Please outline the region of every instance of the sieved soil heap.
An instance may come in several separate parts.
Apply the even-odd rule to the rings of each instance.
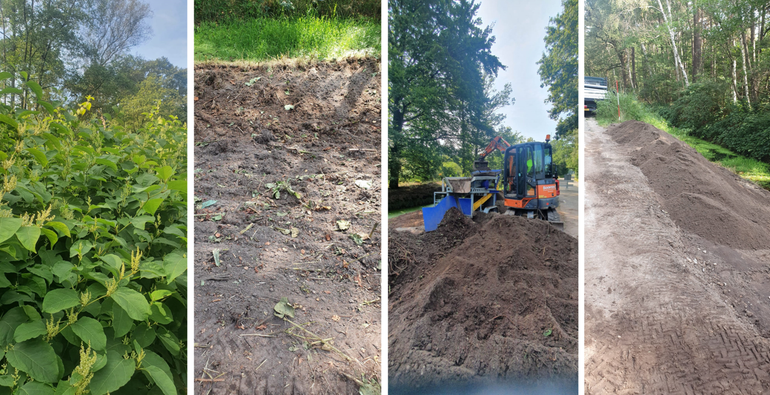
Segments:
[[[633,164],[642,170],[653,189],[661,198],[661,203],[678,226],[715,243],[738,249],[763,249],[770,245],[770,233],[766,231],[770,220],[770,192],[742,179],[730,171],[707,160],[694,149],[665,132],[645,123],[637,121],[628,121],[609,128],[608,132],[616,142],[635,150],[631,155]]]
[[[423,388],[456,383],[508,381],[531,382],[543,379],[576,380],[578,368],[578,247],[576,239],[554,228],[546,222],[505,215],[485,215],[480,223],[473,222],[453,207],[447,213],[436,231],[416,236],[402,232],[389,232],[390,293],[389,300],[389,383],[395,387]]]

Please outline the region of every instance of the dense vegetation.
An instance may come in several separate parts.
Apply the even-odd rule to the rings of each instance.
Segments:
[[[442,1],[393,0],[389,2],[389,92],[388,167],[390,188],[397,188],[402,181],[427,181],[443,176],[466,175],[472,170],[473,161],[494,136],[501,135],[512,145],[522,141],[521,135],[505,124],[505,116],[496,111],[514,103],[510,83],[498,92],[493,87],[494,78],[505,67],[491,51],[495,38],[490,27],[483,27],[482,21],[476,16],[479,6],[474,0]],[[559,121],[557,158],[574,160],[574,162],[558,162],[563,171],[569,167],[577,170],[577,1],[564,1],[565,13],[552,19],[545,38],[546,51],[539,63],[543,85],[548,87],[553,108],[549,116]],[[496,152],[489,160],[491,166],[499,166],[502,157]]]
[[[142,124],[133,131],[107,115],[101,119],[89,116],[92,109],[90,98],[72,110],[41,100],[45,95],[35,81],[27,81],[22,89],[3,93],[21,95],[40,106],[40,112],[0,105],[0,176],[2,180],[0,215],[0,393],[37,394],[103,394],[119,390],[145,393],[154,388],[166,395],[184,393],[186,364],[186,127],[176,119],[160,117],[155,111],[144,115]],[[2,73],[0,79],[13,78],[9,73]]]
[[[379,56],[381,51],[380,12],[380,2],[373,0],[356,1],[352,0],[195,0],[195,61],[261,61],[282,58],[329,59],[368,55]]]
[[[197,24],[207,22],[225,22],[235,20],[261,18],[292,17],[306,16],[309,12],[320,17],[333,18],[339,17],[343,18],[364,17],[379,20],[381,16],[381,0],[194,0],[194,18]]]
[[[760,0],[733,1],[729,0],[641,0],[637,1],[603,0],[589,0],[586,5],[586,75],[606,77],[613,87],[617,81],[622,91],[631,93],[657,111],[673,126],[690,136],[718,144],[744,156],[770,163],[770,67],[770,38],[767,34],[770,30],[770,4]]]

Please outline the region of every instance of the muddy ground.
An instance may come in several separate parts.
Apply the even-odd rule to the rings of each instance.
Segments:
[[[379,59],[361,59],[301,66],[279,65],[252,67],[201,65],[195,67],[195,359],[196,394],[358,394],[361,387],[379,382],[381,359],[380,249],[381,239],[378,223],[381,217],[380,84]],[[295,310],[292,324],[274,315],[274,307],[284,296]]]
[[[564,231],[573,237],[578,238],[578,206],[579,184],[576,180],[566,181],[560,179],[560,191],[561,191],[558,211],[564,224]],[[411,232],[417,234],[424,232],[424,223],[422,215],[422,209],[414,211],[388,219],[388,229]]]
[[[443,386],[499,384],[517,386],[544,382],[573,383],[572,392],[577,393],[578,335],[578,277],[577,240],[543,221],[503,215],[478,213],[472,221],[453,207],[447,213],[437,230],[415,236],[408,232],[389,231],[389,356],[388,365],[389,385],[394,393],[416,393]]]
[[[586,129],[585,214],[586,259],[585,264],[585,389],[587,394],[767,394],[770,390],[770,247],[763,242],[770,232],[770,193],[707,161],[695,151],[666,133],[641,123],[631,122],[605,129],[589,118]]]

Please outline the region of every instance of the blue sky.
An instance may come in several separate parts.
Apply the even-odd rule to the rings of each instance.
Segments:
[[[187,68],[187,0],[144,0],[149,4],[153,14],[149,22],[153,30],[152,38],[140,45],[131,49],[131,53],[142,57],[148,60],[153,60],[164,56],[168,58],[171,63],[178,67]]]
[[[477,16],[481,18],[484,26],[494,24],[493,35],[497,38],[491,52],[498,57],[507,69],[499,73],[495,84],[498,91],[507,83],[511,83],[515,104],[504,108],[499,111],[507,115],[504,124],[526,137],[531,137],[538,141],[543,141],[546,134],[554,135],[557,123],[549,118],[547,112],[551,105],[544,102],[548,95],[546,88],[540,88],[541,83],[536,62],[541,58],[545,48],[544,40],[549,19],[562,11],[561,0],[532,1],[510,0],[480,0],[481,5]]]

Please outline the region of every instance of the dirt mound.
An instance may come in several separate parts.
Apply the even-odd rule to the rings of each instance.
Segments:
[[[425,387],[455,382],[534,381],[542,379],[576,379],[578,366],[578,251],[577,240],[542,221],[504,215],[494,215],[477,224],[454,208],[448,211],[436,231],[417,236],[400,232],[389,232],[389,262],[395,269],[390,275],[389,350],[389,374],[392,386]]]
[[[395,189],[391,188],[388,189],[388,210],[392,211],[432,204],[434,199],[434,191],[441,191],[441,184],[437,183],[427,183],[407,186],[401,186]]]
[[[679,227],[715,243],[739,249],[762,249],[770,245],[770,234],[766,229],[770,219],[770,193],[743,179],[728,170],[710,162],[692,148],[667,133],[647,124],[636,121],[628,121],[610,128],[608,132],[617,143],[635,149],[631,154],[633,164],[641,169],[655,192],[662,197],[661,203]]]

